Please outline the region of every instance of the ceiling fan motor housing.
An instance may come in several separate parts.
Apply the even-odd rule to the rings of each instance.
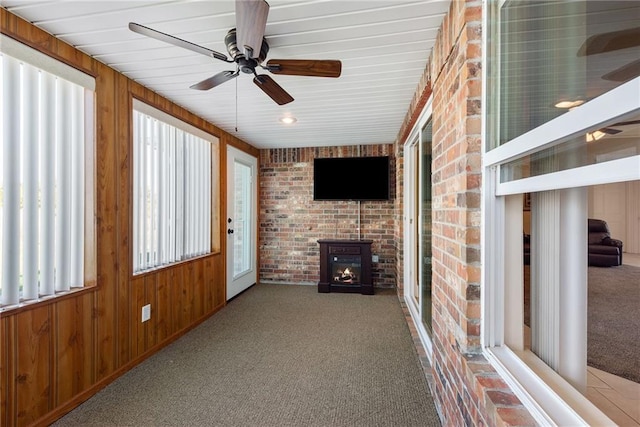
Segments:
[[[263,62],[266,58],[269,50],[269,45],[263,37],[260,53],[257,59],[250,58],[246,58],[242,51],[238,48],[237,44],[236,29],[234,28],[229,31],[225,37],[225,43],[229,54],[238,65],[241,71],[248,74],[253,74],[256,66]]]

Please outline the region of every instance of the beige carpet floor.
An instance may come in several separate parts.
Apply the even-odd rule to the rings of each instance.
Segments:
[[[623,265],[615,267],[589,267],[588,276],[589,285],[588,290],[588,365],[635,382],[640,384],[640,268],[627,265]]]
[[[395,291],[379,289],[373,297],[357,294],[318,294],[315,286],[263,285],[253,287],[233,300],[222,310],[181,338],[116,380],[96,395],[55,423],[60,426],[402,426],[439,426],[440,422]]]

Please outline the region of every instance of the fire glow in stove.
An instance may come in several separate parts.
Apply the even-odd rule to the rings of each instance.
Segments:
[[[361,256],[353,256],[331,255],[330,260],[331,267],[330,268],[332,276],[332,283],[341,284],[348,284],[359,285],[360,283],[361,269]]]
[[[332,240],[322,239],[318,241],[320,245],[320,281],[318,285],[318,292],[324,293],[331,292],[343,292],[369,294],[373,294],[373,286],[371,276],[371,240]]]

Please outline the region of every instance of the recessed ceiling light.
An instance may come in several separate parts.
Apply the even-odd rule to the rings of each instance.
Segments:
[[[556,103],[555,106],[556,108],[565,109],[571,109],[581,105],[585,103],[585,100],[581,99],[576,99],[574,100],[563,100]]]
[[[288,116],[285,116],[280,118],[279,121],[285,124],[292,124],[298,121],[297,120],[295,117]]]

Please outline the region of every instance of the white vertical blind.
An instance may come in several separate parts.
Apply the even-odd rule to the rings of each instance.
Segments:
[[[0,304],[10,305],[82,286],[84,281],[85,173],[85,126],[84,122],[85,100],[85,88],[6,54],[4,44],[0,60],[2,64],[2,86],[0,101],[2,136],[2,179],[0,189],[4,195],[0,207],[2,215],[2,233]]]
[[[185,197],[184,207],[193,205],[192,195],[193,186],[192,179],[192,172],[191,163],[192,159],[190,150],[184,150],[184,174],[185,178],[183,190]],[[187,256],[191,254],[192,242],[192,230],[193,220],[192,215],[193,209],[184,209],[185,219],[183,226],[185,231],[184,248],[184,255]],[[185,148],[192,146],[192,141],[188,134],[184,134],[185,144]]]
[[[23,232],[22,243],[21,269],[23,276],[24,289],[23,294],[24,299],[33,299],[38,297],[38,249],[38,184],[37,180],[38,160],[38,135],[39,125],[38,102],[38,70],[33,67],[26,67],[22,70],[23,76],[21,83],[22,103],[20,112],[22,128],[22,143],[20,144],[22,196],[22,228]],[[25,125],[24,120],[29,117],[28,125]]]
[[[56,111],[57,115],[56,120],[57,127],[56,138],[56,201],[59,206],[56,215],[56,264],[55,291],[64,291],[69,289],[70,270],[69,266],[70,256],[67,238],[70,234],[70,176],[68,154],[66,141],[72,137],[70,119],[64,116],[64,112],[69,111],[71,105],[67,82],[57,82],[59,94],[57,98]]]
[[[560,344],[558,373],[582,393],[587,393],[587,329],[588,319],[587,315],[588,297],[588,257],[587,252],[588,230],[588,191],[585,187],[560,190],[561,213],[560,238],[560,250],[559,329],[559,340]]]
[[[154,114],[154,110],[139,103],[134,103],[134,208],[133,240],[134,274],[139,272],[211,252],[210,224],[211,218],[211,147],[212,141],[184,130],[173,123],[167,123],[161,112]]]
[[[176,157],[177,149],[176,147],[177,141],[175,133],[170,133],[169,138],[169,144],[166,144],[168,165],[166,176],[167,176],[166,187],[168,193],[167,202],[167,230],[166,247],[167,253],[166,262],[169,263],[176,261],[176,237],[175,232],[176,210]]]
[[[210,232],[211,212],[210,208],[211,188],[211,181],[203,182],[205,197],[201,201],[201,226],[200,241],[199,243],[200,247],[204,247],[210,237]],[[200,156],[201,164],[201,169],[203,172],[211,169],[211,153],[207,151],[205,146],[201,146],[202,151]]]
[[[174,230],[176,237],[176,241],[174,249],[174,261],[180,261],[184,246],[185,236],[183,224],[185,220],[185,215],[183,207],[185,206],[185,195],[183,190],[185,181],[184,172],[184,148],[185,146],[184,133],[178,131],[176,139],[176,179],[175,186],[176,208],[176,217],[174,225]]]
[[[559,364],[559,302],[560,282],[559,249],[563,244],[560,238],[560,192],[554,191],[532,193],[531,222],[531,247],[530,251],[531,283],[531,345],[532,351],[553,369],[557,369]]]
[[[68,283],[70,287],[82,287],[84,279],[84,215],[85,211],[84,200],[85,189],[84,185],[85,179],[83,166],[85,155],[83,136],[84,132],[83,121],[75,119],[82,116],[83,108],[83,89],[74,84],[70,89],[72,121],[71,126],[71,134],[69,156],[67,160],[71,166],[69,169],[70,173],[70,246],[70,277]]]
[[[51,214],[55,208],[55,164],[53,160],[55,155],[55,97],[51,95],[55,90],[55,77],[50,74],[41,76],[42,91],[43,95],[41,113],[41,122],[42,126],[40,136],[42,144],[40,152],[40,178],[41,188],[40,231],[40,290],[43,295],[52,295],[55,290],[54,284],[55,276],[55,235],[54,231],[55,217]]]
[[[2,207],[2,288],[1,303],[6,304],[18,303],[19,298],[20,262],[19,247],[16,247],[16,242],[20,242],[19,226],[20,206],[19,200],[20,186],[20,152],[19,148],[20,130],[20,109],[13,107],[20,105],[20,88],[18,84],[20,77],[20,66],[19,62],[7,56],[2,56],[3,84],[2,92],[3,166],[3,178],[2,187],[4,195]]]

